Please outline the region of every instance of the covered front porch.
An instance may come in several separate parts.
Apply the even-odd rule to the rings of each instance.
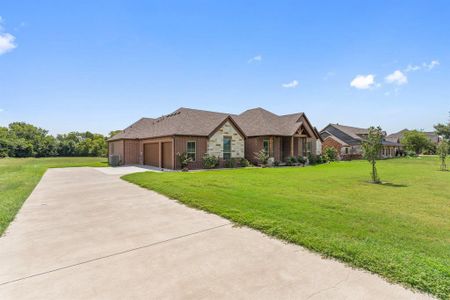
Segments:
[[[296,157],[301,156],[306,158],[310,153],[315,153],[316,144],[315,140],[305,135],[295,135],[290,137],[282,136],[271,136],[259,137],[250,141],[251,145],[249,150],[253,154],[263,149],[268,153],[269,157],[273,157],[275,161],[285,162],[289,157]]]

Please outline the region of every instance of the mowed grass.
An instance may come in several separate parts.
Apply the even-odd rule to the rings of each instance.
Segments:
[[[107,162],[106,158],[88,157],[68,157],[60,158],[8,158],[0,159],[0,237],[15,216],[22,205],[39,181],[44,173],[48,168],[63,167],[94,166],[106,166]]]
[[[283,168],[220,170],[207,172],[137,173],[124,176],[126,180],[176,199],[190,206],[220,215],[237,223],[254,228],[272,236],[300,245],[329,257],[333,257],[352,265],[377,273],[394,282],[398,282],[445,299],[450,298],[450,172],[441,172],[436,158],[428,157],[413,159],[405,158],[380,161],[378,165],[380,175],[385,184],[379,185],[368,183],[370,167],[366,161],[341,162],[304,168],[293,167]]]

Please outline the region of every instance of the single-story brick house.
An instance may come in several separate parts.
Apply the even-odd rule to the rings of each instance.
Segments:
[[[354,159],[361,158],[363,154],[362,147],[362,142],[368,137],[368,129],[336,124],[330,124],[320,131],[320,134],[323,140],[322,145],[322,150],[328,147],[332,147],[336,149],[340,159]],[[388,140],[385,137],[382,142],[383,147],[381,153],[381,157],[388,158],[398,156],[403,152],[403,147],[400,143]],[[385,131],[384,134],[386,136]]]
[[[307,156],[309,152],[315,154],[317,150],[317,140],[321,139],[319,133],[311,124],[304,113],[299,113],[279,116],[261,108],[250,109],[238,115],[184,108],[180,108],[174,112],[156,119],[150,118],[142,118],[108,140],[109,156],[118,155],[122,164],[141,164],[170,169],[181,169],[176,154],[186,152],[193,159],[188,168],[195,169],[202,168],[202,159],[205,154],[217,156],[222,164],[225,160],[245,158],[255,163],[254,153],[264,149],[274,160],[283,161],[289,156]]]
[[[401,143],[401,139],[403,138],[405,133],[411,131],[407,129],[404,129],[400,131],[386,136],[386,140],[398,143]],[[436,145],[438,145],[442,140],[442,138],[435,132],[423,132],[427,137],[430,141],[432,143]]]

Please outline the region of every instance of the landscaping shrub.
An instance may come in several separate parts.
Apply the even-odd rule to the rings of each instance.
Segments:
[[[308,160],[310,165],[313,165],[320,164],[324,163],[324,161],[321,155],[308,154]]]
[[[304,165],[306,163],[306,159],[302,156],[298,156],[297,158],[297,162],[300,164]]]
[[[204,168],[207,169],[211,169],[217,167],[218,163],[219,163],[219,159],[215,156],[213,155],[205,154],[203,157],[203,161],[202,163]]]
[[[225,168],[234,168],[236,165],[236,160],[234,158],[230,158],[230,159],[225,160],[224,165]]]
[[[275,160],[273,164],[275,167],[279,166],[280,165],[280,161],[276,160]]]
[[[267,164],[269,157],[269,156],[264,149],[262,149],[258,152],[255,152],[254,155],[255,159],[258,161],[261,166],[265,166]]]
[[[286,165],[288,166],[292,166],[296,164],[297,162],[297,161],[296,157],[290,156],[286,158]]]
[[[411,157],[415,157],[417,156],[416,152],[411,150],[407,150],[405,153],[406,156]]]
[[[324,158],[326,162],[332,162],[336,160],[337,158],[337,150],[333,147],[326,147],[324,150]]]
[[[251,164],[247,159],[243,158],[241,158],[240,161],[240,166],[243,167],[249,167]]]
[[[190,170],[188,168],[189,163],[192,162],[192,158],[188,156],[189,155],[185,152],[181,153],[177,153],[177,157],[180,163],[182,171],[186,171]]]

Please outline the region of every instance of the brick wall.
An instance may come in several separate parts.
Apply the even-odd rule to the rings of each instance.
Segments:
[[[322,153],[324,153],[324,150],[329,147],[332,147],[336,149],[339,156],[341,153],[341,151],[342,145],[338,142],[332,138],[329,137],[325,139],[322,144]]]

